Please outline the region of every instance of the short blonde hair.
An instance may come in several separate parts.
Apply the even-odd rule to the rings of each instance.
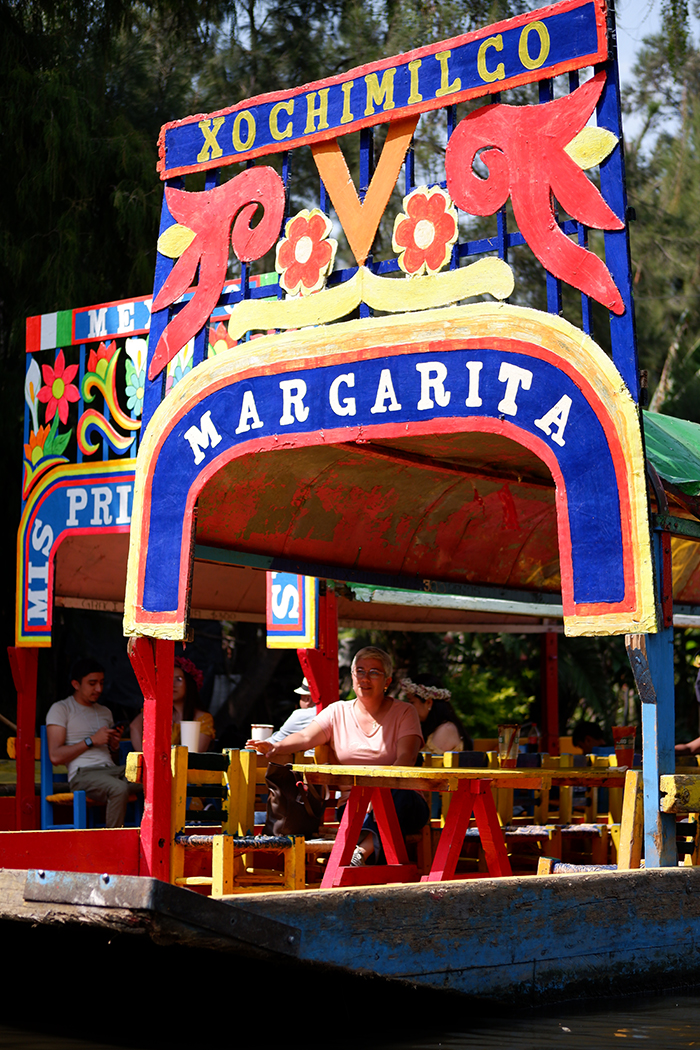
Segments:
[[[386,677],[390,678],[393,673],[393,665],[392,660],[388,653],[380,648],[373,646],[366,646],[358,651],[353,658],[351,666],[351,670],[354,674],[358,660],[363,657],[367,656],[379,659],[382,663]]]

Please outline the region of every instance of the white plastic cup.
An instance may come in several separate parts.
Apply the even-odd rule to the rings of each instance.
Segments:
[[[181,744],[187,747],[188,751],[196,753],[199,751],[199,739],[201,728],[201,721],[181,721],[180,728]]]
[[[268,739],[273,734],[274,728],[272,725],[266,724],[253,724],[251,727],[251,739],[255,741],[260,741]]]

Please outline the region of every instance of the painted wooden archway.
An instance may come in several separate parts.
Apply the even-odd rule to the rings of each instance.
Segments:
[[[565,624],[568,634],[644,632],[656,630],[643,452],[637,410],[615,366],[593,341],[561,318],[503,304],[479,304],[390,318],[352,321],[333,326],[267,336],[209,360],[186,377],[155,412],[141,446],[137,463],[125,613],[125,633],[178,639],[185,636],[195,508],[201,494],[211,489],[239,457],[308,450],[421,437],[427,449],[435,435],[486,434],[509,439],[544,463],[553,478]],[[405,501],[399,506],[362,507],[361,514],[372,553],[367,565],[381,575],[391,534],[385,531],[374,549],[371,538],[379,517],[400,514],[402,524],[412,513]],[[353,506],[352,486],[345,480],[333,494],[337,530],[322,560],[328,565],[328,549],[339,579],[356,554],[343,548],[343,509]],[[237,528],[226,536],[226,545],[236,549],[249,493],[239,477],[239,490],[226,494],[237,506]],[[432,544],[436,573],[449,581],[453,569],[440,563],[439,529]],[[278,543],[285,524],[278,520],[269,527],[270,544]],[[279,458],[279,485],[291,461]],[[264,482],[274,492],[274,474]],[[256,514],[264,496],[256,493]]]

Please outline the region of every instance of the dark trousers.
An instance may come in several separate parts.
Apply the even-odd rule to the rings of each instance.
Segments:
[[[430,817],[429,807],[422,794],[412,790],[398,789],[392,789],[391,792],[400,828],[403,836],[416,833],[421,830],[428,821]],[[374,855],[367,863],[374,864],[385,864],[386,860],[374,814],[371,810],[366,814],[362,827],[363,833],[369,831],[372,835],[374,843]],[[337,810],[338,820],[342,819],[344,805]]]

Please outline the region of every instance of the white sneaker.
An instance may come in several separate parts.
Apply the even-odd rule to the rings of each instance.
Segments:
[[[365,866],[365,856],[363,852],[358,845],[354,849],[352,857],[350,864],[352,866]]]

